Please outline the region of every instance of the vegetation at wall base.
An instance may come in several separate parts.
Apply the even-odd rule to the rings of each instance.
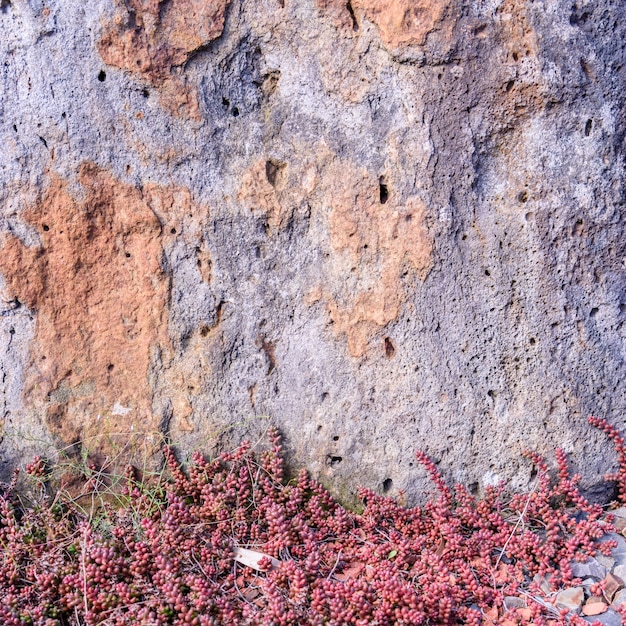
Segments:
[[[247,442],[209,462],[197,453],[185,472],[169,447],[164,450],[168,471],[156,481],[145,481],[132,466],[127,469],[123,486],[112,499],[106,476],[93,468],[79,495],[60,488],[52,494],[47,486],[51,468],[39,457],[25,469],[38,496],[27,502],[16,488],[17,476],[0,494],[0,624],[8,626],[239,625],[286,625],[499,624],[588,624],[583,618],[555,607],[546,591],[576,584],[571,564],[616,547],[604,536],[614,529],[601,506],[589,503],[577,489],[579,477],[570,475],[564,451],[556,450],[557,474],[551,478],[547,462],[533,452],[526,455],[537,469],[537,481],[530,493],[507,496],[503,487],[490,488],[481,500],[461,486],[448,487],[432,461],[420,451],[417,456],[437,487],[437,497],[422,507],[406,508],[395,500],[364,489],[359,492],[365,509],[359,514],[346,510],[302,470],[294,480],[285,481],[280,436],[272,431],[269,449],[258,455]],[[609,479],[616,480],[621,503],[626,499],[626,447],[620,434],[603,419],[589,418],[612,439],[618,452],[619,471]],[[520,597],[519,605],[507,608],[505,598]]]

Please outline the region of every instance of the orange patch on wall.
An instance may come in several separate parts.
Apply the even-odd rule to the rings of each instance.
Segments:
[[[332,191],[325,196],[331,198],[330,231],[332,247],[338,252],[348,252],[350,266],[347,274],[337,282],[343,286],[342,291],[326,298],[328,311],[336,334],[345,334],[350,354],[358,358],[365,354],[369,343],[379,330],[398,318],[408,294],[401,278],[404,272],[411,269],[422,282],[429,272],[432,262],[432,242],[425,225],[425,206],[415,196],[402,203],[392,198],[384,198],[384,203],[380,202],[380,182],[363,170],[344,163],[331,168],[325,180],[334,180]]]
[[[449,29],[452,24],[445,19],[451,4],[450,0],[353,0],[353,10],[362,9],[368,19],[377,25],[383,41],[388,48],[395,48],[405,45],[424,45],[429,34],[435,30],[444,28]]]
[[[126,70],[160,89],[162,102],[168,110],[193,118],[199,118],[197,92],[190,88],[180,79],[172,76],[172,68],[181,67],[201,48],[221,35],[224,27],[225,12],[230,0],[131,0],[120,4],[121,14],[105,27],[104,34],[98,44],[99,53],[106,64]]]
[[[286,166],[270,160],[263,159],[256,162],[243,174],[241,184],[237,196],[237,201],[253,214],[266,217],[268,227],[271,231],[280,227],[289,216],[283,207],[282,196],[286,180]]]
[[[24,212],[23,219],[39,233],[41,245],[29,248],[15,236],[7,236],[0,250],[0,269],[9,292],[36,313],[35,334],[31,347],[24,391],[25,404],[44,411],[50,430],[65,443],[73,443],[99,433],[125,431],[133,424],[143,432],[157,431],[158,424],[151,410],[152,392],[147,377],[155,350],[168,350],[167,321],[170,280],[161,266],[163,251],[163,226],[150,204],[161,208],[165,222],[191,202],[188,193],[152,185],[143,190],[121,182],[94,165],[83,165],[78,179],[84,190],[84,200],[74,197],[63,180],[54,176],[40,200]]]
[[[331,16],[338,25],[354,29],[361,15],[375,24],[386,47],[393,49],[403,46],[424,45],[429,34],[435,30],[444,30],[449,35],[454,22],[450,14],[450,8],[453,3],[449,0],[352,0],[348,3],[344,0],[317,0],[318,7]]]
[[[499,44],[506,54],[506,62],[515,72],[496,94],[498,108],[502,109],[505,119],[518,119],[525,114],[531,114],[543,108],[546,102],[541,65],[538,59],[538,47],[537,37],[528,14],[529,8],[527,0],[505,0],[499,8],[496,36]]]

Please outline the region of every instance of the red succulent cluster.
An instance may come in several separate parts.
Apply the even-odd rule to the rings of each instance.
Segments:
[[[503,488],[489,488],[481,500],[461,486],[448,487],[433,462],[422,451],[416,454],[438,489],[438,496],[423,507],[406,508],[394,500],[362,488],[359,495],[365,507],[361,515],[347,510],[303,470],[287,483],[279,434],[270,434],[271,447],[257,457],[247,442],[209,462],[196,453],[188,470],[184,472],[170,447],[163,450],[170,477],[150,486],[140,481],[133,467],[126,471],[123,506],[104,505],[98,515],[87,516],[71,499],[60,494],[33,507],[20,506],[13,482],[0,497],[0,542],[4,550],[0,570],[0,623],[9,626],[123,626],[133,624],[153,626],[264,625],[376,625],[533,623],[539,626],[573,622],[544,601],[539,581],[548,579],[553,588],[574,582],[570,562],[613,548],[612,543],[597,541],[613,528],[601,520],[602,507],[588,503],[577,488],[579,477],[570,475],[564,451],[557,450],[557,476],[551,480],[547,463],[534,453],[527,453],[539,472],[534,490],[508,499]],[[620,456],[620,471],[615,475],[622,498],[626,493],[626,458],[622,436],[605,422],[594,418],[592,423],[612,437]],[[27,471],[38,480],[47,475],[47,464],[36,458]],[[505,608],[507,595],[526,599],[525,609]],[[258,559],[241,558],[243,548]]]

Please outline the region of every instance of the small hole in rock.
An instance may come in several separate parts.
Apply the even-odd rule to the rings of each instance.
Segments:
[[[222,105],[227,108],[230,106],[230,102],[226,97],[222,97]]]
[[[336,435],[332,437],[333,441],[338,441],[339,439],[339,437],[340,436]]]
[[[588,119],[586,123],[584,132],[585,136],[589,136],[591,132],[592,128],[592,120],[590,119]]]
[[[512,55],[513,60],[516,62],[517,62],[519,58],[519,54],[517,52],[513,52]]]
[[[279,170],[279,166],[274,162],[269,159],[266,163],[266,177],[268,182],[274,187],[276,183],[277,175]]]
[[[528,200],[528,192],[525,190],[519,193],[517,197],[518,201],[524,203]]]
[[[491,275],[489,270],[487,269],[486,268],[484,272],[486,276],[490,276]]]
[[[508,81],[505,88],[506,92],[510,92],[514,85],[514,81],[513,80],[509,80],[511,81]]]
[[[385,354],[387,358],[391,358],[395,355],[396,349],[394,344],[391,338],[387,337],[385,337],[384,342],[384,346]]]
[[[536,339],[533,337],[532,336],[529,340],[530,345],[535,345],[536,343]]]
[[[343,459],[339,456],[331,456],[329,459],[329,463],[331,467],[335,467],[341,463]]]
[[[126,258],[130,258],[131,256],[132,255],[128,252],[126,252],[125,255]]]
[[[171,234],[175,234],[177,233],[176,228],[172,227],[170,231]]]
[[[389,193],[388,188],[384,181],[382,176],[379,181],[379,199],[381,204],[385,204],[389,198]]]
[[[316,432],[320,432],[322,429],[322,425],[318,425],[316,430],[318,431]]]
[[[591,67],[587,61],[583,58],[580,58],[580,65],[582,70],[587,77],[589,77],[592,75],[592,71]]]
[[[232,110],[232,116],[235,117],[239,116],[239,111],[238,107],[234,107]]]
[[[599,308],[597,307],[593,307],[590,312],[590,316],[593,317],[595,317],[599,311]]]
[[[9,330],[9,334],[13,335],[15,334],[15,330],[14,327],[11,327]]]
[[[393,482],[391,478],[388,478],[383,481],[383,493],[387,493],[391,490],[393,486]]]
[[[149,90],[145,88],[142,91],[142,95],[144,98],[148,98],[150,94]]]
[[[107,367],[107,369],[109,372],[113,370],[114,368],[114,364],[108,364]]]
[[[200,333],[202,337],[206,337],[209,333],[210,331],[210,327],[205,325],[203,325],[200,330]]]
[[[48,232],[50,229],[48,225],[44,223],[42,227],[45,232]]]
[[[98,79],[100,82],[104,82],[106,79],[106,72],[103,70],[101,70],[98,75]]]

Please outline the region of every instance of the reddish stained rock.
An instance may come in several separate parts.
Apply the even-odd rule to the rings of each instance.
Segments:
[[[327,194],[332,207],[330,218],[331,245],[337,254],[348,254],[349,266],[358,269],[360,285],[353,292],[345,280],[342,293],[327,296],[326,301],[334,332],[346,336],[350,354],[355,357],[363,356],[375,334],[398,317],[406,297],[406,289],[401,279],[404,268],[411,269],[422,282],[429,272],[432,261],[432,241],[425,224],[426,208],[418,198],[412,197],[403,202],[387,197],[379,198],[380,194],[388,194],[386,185],[370,176],[367,172],[348,163],[338,163],[329,169],[327,181],[336,181]]]
[[[237,199],[248,212],[265,218],[269,232],[276,232],[286,225],[305,193],[315,198],[314,204],[331,209],[324,217],[327,221],[333,254],[326,269],[327,277],[326,284],[340,286],[334,289],[318,287],[310,290],[304,298],[308,306],[323,300],[332,323],[334,335],[345,336],[349,353],[354,357],[363,357],[376,334],[400,315],[406,296],[406,286],[401,278],[406,269],[421,282],[426,278],[432,263],[432,237],[426,227],[426,207],[418,197],[399,199],[392,188],[393,181],[373,176],[365,169],[339,158],[323,146],[318,146],[315,164],[304,164],[297,170],[277,161],[261,159],[243,173]],[[396,350],[390,339],[385,347],[389,357]]]
[[[593,616],[602,614],[606,612],[609,606],[600,598],[595,597],[591,597],[582,608],[582,613],[586,616]]]
[[[424,45],[429,34],[435,30],[443,30],[449,38],[455,19],[454,2],[446,0],[353,0],[348,3],[343,0],[318,0],[317,5],[325,13],[331,15],[340,26],[347,27],[355,31],[359,29],[358,25],[360,14],[378,26],[381,38],[387,47],[393,49],[407,45]]]
[[[152,206],[176,224],[176,212],[191,202],[188,192],[149,185],[142,190],[122,182],[92,164],[86,164],[80,170],[79,181],[84,189],[84,200],[72,195],[66,182],[54,175],[40,199],[23,213],[24,220],[38,231],[41,242],[39,247],[27,247],[16,237],[8,236],[0,249],[0,268],[9,292],[36,313],[35,337],[31,345],[24,396],[25,404],[45,409],[49,429],[65,443],[73,443],[92,435],[125,431],[136,423],[143,432],[156,431],[158,426],[151,410],[152,395],[147,376],[154,349],[168,349],[167,317],[170,280],[161,266],[162,248],[162,225]]]
[[[109,24],[105,26],[104,33],[98,44],[99,53],[106,64],[128,71],[161,90],[162,103],[168,110],[193,118],[199,118],[197,94],[180,79],[172,76],[172,68],[183,66],[196,51],[221,35],[224,27],[225,12],[230,0],[131,0],[128,4],[120,3],[121,13]]]
[[[426,41],[427,36],[436,29],[445,29],[450,37],[453,20],[447,19],[450,14],[455,3],[447,0],[353,0],[353,6],[355,10],[362,9],[367,17],[376,24],[380,31],[383,42],[390,48],[395,48],[405,45],[423,45]]]

